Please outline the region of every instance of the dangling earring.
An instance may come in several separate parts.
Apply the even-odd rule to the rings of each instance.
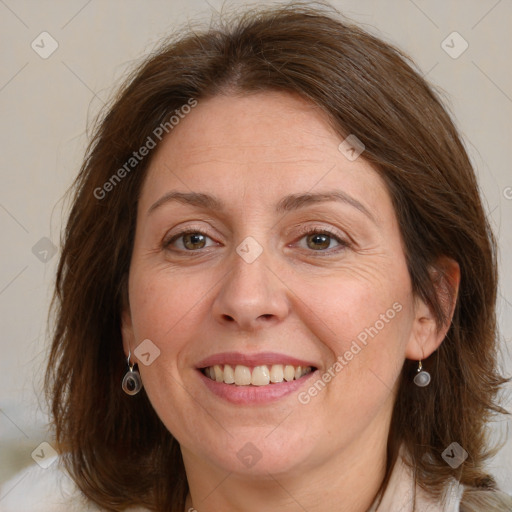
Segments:
[[[417,373],[413,380],[413,381],[416,385],[420,387],[424,387],[428,386],[431,380],[431,378],[430,373],[425,370],[422,369],[422,363],[420,359],[418,366]]]
[[[130,364],[131,351],[130,350],[127,360],[128,370],[125,375],[122,382],[122,388],[125,393],[129,395],[134,395],[138,393],[142,388],[142,381],[138,370],[134,370],[134,364]]]

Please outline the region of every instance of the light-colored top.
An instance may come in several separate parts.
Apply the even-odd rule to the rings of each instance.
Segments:
[[[37,465],[30,466],[16,475],[2,486],[0,490],[0,512],[101,512],[100,508],[88,501],[79,490],[74,482],[63,469],[59,460],[45,470]],[[413,512],[414,483],[412,473],[399,456],[382,500],[377,509],[375,505],[367,512]],[[422,489],[416,487],[416,512],[459,512],[459,506],[464,488],[454,479],[449,484],[444,498],[441,502],[432,500]],[[146,508],[131,508],[126,512],[147,512]]]
[[[367,512],[412,512],[414,509],[417,512],[459,512],[460,503],[464,492],[464,486],[459,483],[456,479],[452,479],[448,482],[443,496],[440,500],[436,500],[427,493],[418,485],[415,486],[413,474],[411,468],[403,462],[401,456],[399,456],[391,474],[389,481],[381,501],[373,505]]]

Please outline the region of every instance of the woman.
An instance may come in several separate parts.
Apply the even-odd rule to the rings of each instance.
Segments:
[[[46,380],[61,456],[51,472],[45,473],[47,489],[56,489],[51,509],[190,511],[465,511],[511,510],[511,498],[500,492],[482,466],[488,452],[485,425],[494,412],[503,412],[494,399],[503,380],[496,371],[496,281],[495,242],[483,211],[474,172],[453,124],[434,93],[398,50],[342,20],[332,10],[296,5],[248,13],[222,28],[186,35],[163,46],[130,76],[99,126],[77,180],[75,198],[66,229],[56,288],[57,323]]]

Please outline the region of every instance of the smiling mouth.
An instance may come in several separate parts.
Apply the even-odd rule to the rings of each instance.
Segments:
[[[208,378],[219,383],[232,384],[236,386],[265,386],[271,384],[276,384],[298,380],[317,369],[311,366],[298,366],[278,364],[270,365],[264,365],[251,367],[243,365],[239,365],[233,366],[226,364],[224,365],[216,365],[203,368],[200,371]]]

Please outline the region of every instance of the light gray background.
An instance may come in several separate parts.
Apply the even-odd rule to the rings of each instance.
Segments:
[[[0,483],[24,466],[34,463],[30,455],[42,441],[49,440],[44,430],[46,418],[38,404],[47,345],[46,318],[58,255],[60,227],[68,206],[62,199],[80,165],[87,138],[86,127],[117,86],[128,69],[152,49],[160,38],[188,20],[208,20],[212,10],[221,10],[223,3],[217,0],[91,0],[55,1],[0,0],[0,47],[3,53],[0,74],[1,143],[0,210],[1,241],[0,272],[0,308],[2,325],[0,363]],[[509,344],[512,338],[512,189],[511,156],[512,76],[510,60],[512,45],[512,2],[500,0],[391,0],[341,0],[333,2],[345,15],[408,52],[428,79],[442,89],[477,170],[488,214],[499,238],[501,269],[499,317],[502,334],[501,362],[509,375],[512,371]],[[504,490],[512,493],[512,442],[509,431],[512,421],[504,418],[493,426],[493,438],[508,438],[505,446],[489,466]],[[60,46],[49,58],[43,59],[30,46],[44,30],[50,33]],[[470,46],[455,60],[442,48],[442,42],[455,30]],[[34,255],[33,248],[44,236],[50,239],[58,251],[53,257],[45,252],[45,242]],[[451,36],[446,42],[456,54],[463,48],[462,38]],[[504,404],[511,409],[510,386]],[[231,1],[228,5],[247,5],[243,1]]]

